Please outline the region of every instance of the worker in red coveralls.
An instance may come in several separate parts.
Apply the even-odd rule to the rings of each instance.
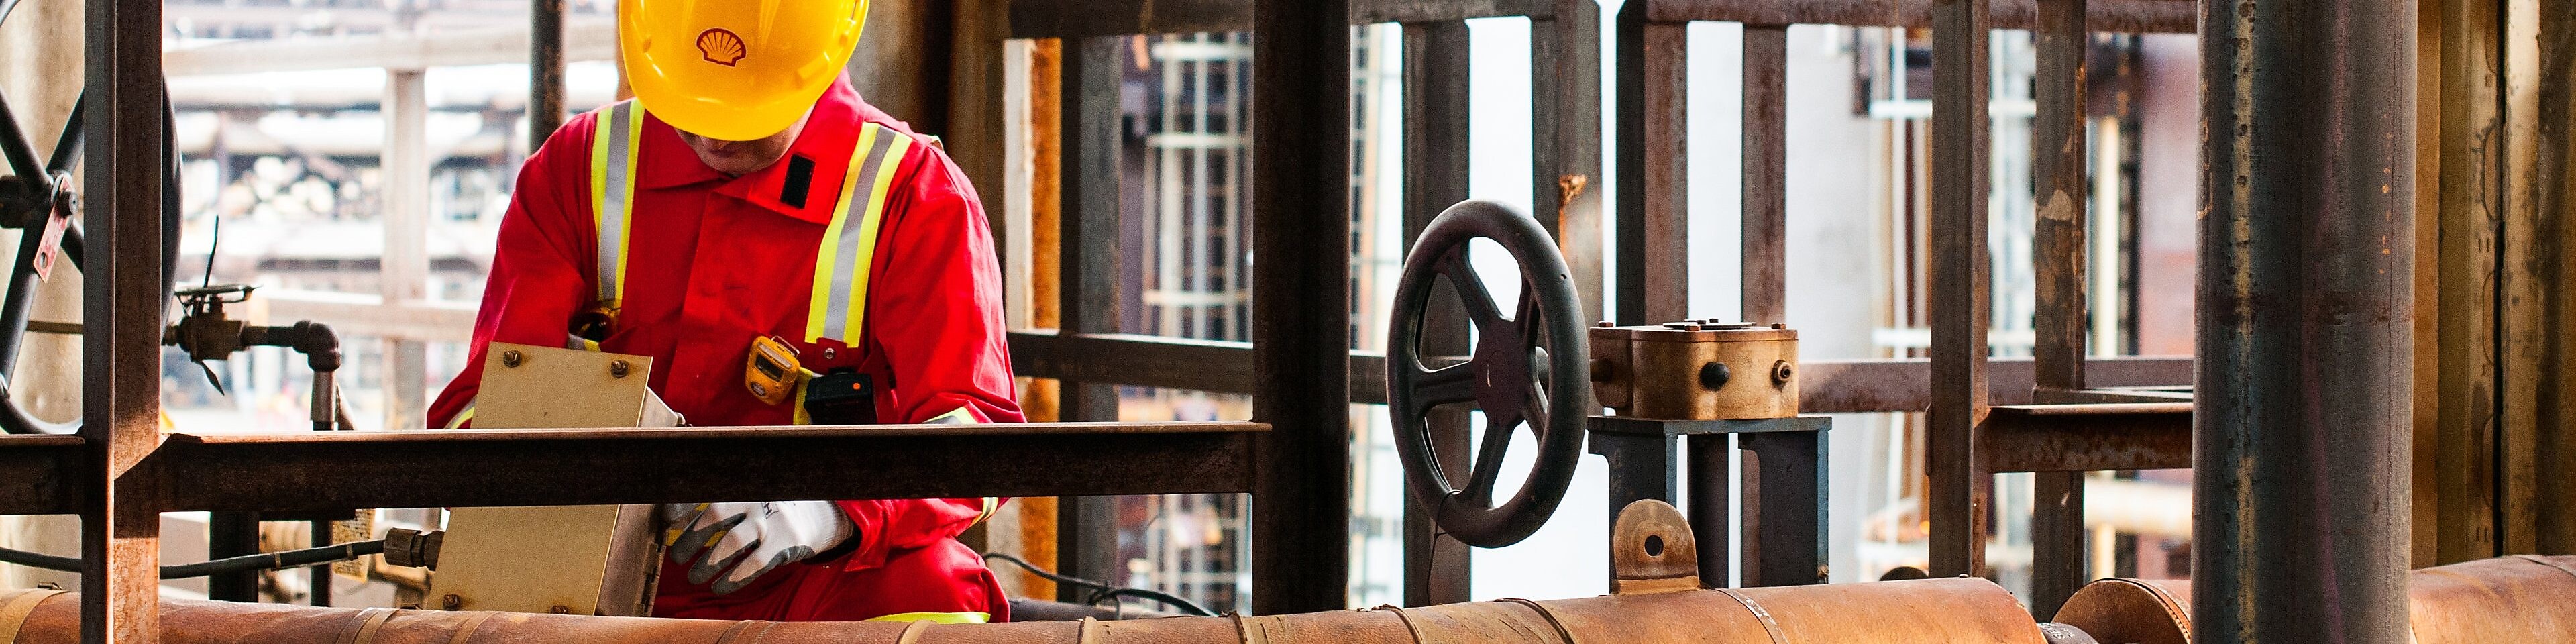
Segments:
[[[490,342],[559,345],[654,357],[650,387],[695,425],[1021,422],[1004,340],[998,267],[985,216],[966,178],[936,144],[858,97],[843,73],[865,20],[866,0],[622,0],[618,12],[624,70],[637,98],[573,118],[529,158],[501,228],[468,363],[479,365]],[[994,498],[684,504],[665,506],[673,536],[654,611],[657,616],[790,621],[888,618],[975,621],[1006,619],[1007,600],[979,556],[954,538],[994,510]],[[470,427],[480,373],[470,369],[448,386],[429,411],[432,426]]]

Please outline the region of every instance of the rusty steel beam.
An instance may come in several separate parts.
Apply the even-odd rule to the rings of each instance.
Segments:
[[[1057,311],[1060,330],[1069,334],[1116,332],[1119,328],[1120,227],[1123,173],[1109,169],[1120,168],[1120,90],[1124,73],[1119,55],[1127,42],[1118,38],[1092,37],[1062,40],[1063,63],[1058,70],[1062,99],[1058,104],[1060,129],[1058,216]],[[1057,557],[1061,571],[1085,579],[1115,578],[1123,566],[1117,559],[1116,499],[1069,494],[1058,505]],[[1120,399],[1114,384],[1073,378],[1059,381],[1058,421],[1110,421],[1119,419]],[[1058,600],[1080,602],[1079,588],[1058,587]]]
[[[66,514],[79,512],[86,494],[82,472],[87,462],[87,451],[83,439],[77,436],[37,435],[0,435],[0,481],[11,481],[10,485],[0,486],[0,514]]]
[[[1246,31],[1252,29],[1254,1],[1246,0],[1011,0],[1011,36],[1015,38],[1070,38],[1202,32]],[[1351,0],[1348,19],[1351,24],[1455,22],[1478,18],[1519,16],[1548,21],[1559,16],[1558,0]]]
[[[1404,193],[1404,250],[1408,255],[1430,221],[1450,206],[1469,197],[1470,176],[1470,32],[1464,21],[1403,24]],[[1413,494],[1404,497],[1404,606],[1423,606],[1470,601],[1472,548],[1439,530],[1434,521],[1435,507],[1426,506]],[[1472,349],[1465,307],[1454,287],[1434,291],[1423,315],[1420,351],[1428,355],[1467,355]],[[1447,463],[1471,462],[1471,415],[1463,410],[1435,409],[1428,413],[1427,424],[1438,459]],[[1542,32],[1533,40],[1546,40]]]
[[[1940,3],[1933,0],[1650,0],[1647,19],[1657,22],[1721,21],[1761,25],[1830,24],[1853,26],[1885,26],[1928,27]],[[2197,3],[2192,0],[2097,0],[2085,11],[2092,29],[2107,32],[2193,33],[2197,26]],[[2038,3],[2046,0],[1992,0],[1987,12],[1993,29],[2031,29],[2040,22]]]
[[[738,427],[733,428],[346,432],[240,435],[172,434],[155,456],[171,482],[220,481],[224,484],[172,483],[164,490],[170,510],[301,511],[371,507],[507,506],[749,500],[784,498],[893,498],[1246,492],[1252,488],[1251,445],[1267,428],[1255,423],[1075,423],[972,426]]]
[[[1558,0],[1351,0],[1351,19],[1353,24],[1454,22],[1489,17],[1524,16],[1536,20],[1548,20],[1556,17],[1559,6]]]
[[[1010,30],[1013,38],[1056,38],[1075,39],[1092,37],[1179,33],[1245,31],[1252,25],[1250,0],[1010,0]]]
[[[1251,24],[1251,0],[1012,0],[1011,36],[1015,38],[1082,37],[1248,30]],[[1642,0],[1626,6],[1652,5],[1644,19],[1659,23],[1713,21],[1768,25],[1825,24],[1856,26],[1929,26],[1930,0],[1751,0]],[[1350,13],[1352,24],[1437,22],[1489,17],[1526,16],[1536,19],[1556,18],[1560,9],[1547,0],[1353,0]],[[2191,0],[2099,0],[2088,10],[2089,20],[2097,30],[2109,32],[2193,33],[2196,29],[2196,3]],[[2028,29],[2038,21],[2037,0],[1996,0],[1990,9],[1994,28]]]
[[[161,339],[168,279],[163,263],[166,154],[170,143],[166,94],[161,72],[161,2],[149,0],[90,0],[85,4],[84,199],[86,203],[83,320],[91,332],[84,333],[81,400],[84,461],[73,479],[82,500],[81,640],[88,644],[151,644],[162,635],[158,617],[159,514],[163,503],[155,494],[159,471],[146,462],[159,438]]]
[[[2087,300],[2089,201],[2086,56],[2093,40],[2086,21],[2087,0],[2037,0],[2038,15],[2032,31],[2038,58],[2034,91],[2038,109],[2032,133],[2033,185],[2036,193],[2032,260],[2035,278],[2034,347],[2035,387],[2052,392],[2083,390],[2090,311]],[[2035,506],[2032,527],[2033,554],[2031,606],[2035,615],[2050,615],[2087,581],[2082,471],[2050,471],[2034,476]],[[2175,426],[2185,448],[2178,453],[2188,465],[2188,409]]]
[[[566,89],[564,77],[565,57],[564,0],[530,0],[530,90],[527,114],[530,121],[528,128],[528,149],[532,154],[561,126],[565,112],[564,100]]]
[[[2293,0],[2244,0],[2206,5],[2202,43],[2203,199],[2198,278],[2195,476],[2195,636],[2207,644],[2324,642],[2394,644],[2408,641],[2405,575],[2409,563],[2412,389],[2417,3],[2410,0],[2359,0],[2320,4]]]
[[[1602,97],[1601,6],[1594,0],[1553,0],[1553,15],[1532,17],[1531,51],[1534,197],[1537,218],[1563,251],[1586,321],[1606,320],[1603,270],[1609,250],[1603,238],[1603,188],[1604,141],[1601,135]]]
[[[1251,329],[1255,373],[1254,416],[1274,429],[1256,443],[1255,509],[1253,513],[1253,609],[1262,615],[1341,608],[1346,603],[1351,544],[1349,533],[1352,459],[1349,380],[1351,243],[1350,156],[1351,37],[1349,0],[1259,0],[1254,3],[1254,57],[1260,69],[1252,78],[1252,139],[1258,142],[1252,161],[1253,314]],[[1292,111],[1293,106],[1331,106]]]
[[[2033,34],[2038,61],[2034,92],[2038,108],[2032,135],[2033,182],[2036,193],[2032,259],[2035,278],[2034,357],[2037,387],[2054,390],[2085,389],[2083,374],[2089,311],[2086,300],[2088,196],[2085,93],[2086,53],[2092,41],[2084,19],[2087,0],[2038,0],[2040,22]]]
[[[774,622],[313,607],[173,600],[166,603],[172,639],[188,641],[254,641],[278,644],[333,644],[349,642],[479,642],[485,644],[841,643],[1072,644],[1111,642],[1142,644],[1414,644],[1469,641],[1502,644],[1563,644],[1612,641],[1989,642],[1995,644],[2043,644],[2047,641],[2005,590],[1983,579],[1942,579],[1842,585],[1681,591],[1541,601],[1513,600],[1411,608],[1264,616],[1178,617],[1122,621],[1038,622],[945,625],[926,622]],[[76,628],[75,598],[42,591],[0,591],[0,602],[33,600],[31,615],[0,617],[0,628],[17,633],[20,644],[66,644]]]
[[[1022,376],[1092,380],[1098,382],[1239,394],[1253,393],[1249,343],[1117,334],[1062,335],[1042,330],[1010,333],[1009,342],[1015,370]],[[1918,412],[1928,409],[1931,387],[1929,361],[1924,359],[1808,360],[1800,364],[1802,410],[1811,413]],[[2191,382],[2193,363],[2189,357],[2115,357],[2086,361],[2087,382],[2098,388],[2181,388]],[[2034,364],[2027,358],[2000,358],[1989,361],[1990,401],[1995,404],[2029,404],[2035,402],[2078,402],[2064,399],[2039,400],[2034,395]],[[1349,389],[1354,403],[1384,404],[1384,354],[1352,351]],[[2105,393],[2095,398],[2125,398]]]
[[[2077,472],[2103,470],[2175,469],[2190,468],[2192,404],[2188,402],[2120,403],[2070,405],[2017,405],[1993,407],[1974,444],[1979,466],[1987,472]]]
[[[1688,319],[1689,239],[1687,152],[1687,25],[1647,21],[1647,2],[1625,3],[1617,15],[1618,43],[1615,89],[1619,116],[1615,122],[1617,165],[1630,175],[1617,184],[1617,304],[1611,318],[1623,325],[1640,325]]]
[[[1930,572],[1937,576],[1984,574],[1984,546],[1992,477],[1975,462],[1974,437],[1988,407],[1989,259],[1986,246],[1989,148],[1989,0],[1937,0],[1932,15],[1934,110],[1931,122],[1931,229],[1938,231],[1930,245],[1928,311],[1933,337],[1930,353],[1933,396],[1928,410],[1926,471],[1930,476],[1926,512],[1930,525]]]
[[[1743,84],[1741,251],[1741,319],[1761,323],[1787,322],[1787,277],[1787,26],[1747,25],[1743,33]]]

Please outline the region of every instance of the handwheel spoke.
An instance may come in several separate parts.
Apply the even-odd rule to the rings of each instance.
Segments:
[[[1418,415],[1440,405],[1475,401],[1475,364],[1463,363],[1439,369],[1419,372],[1412,413]]]
[[[1519,331],[1521,339],[1525,346],[1533,348],[1541,346],[1546,340],[1546,331],[1541,325],[1544,316],[1540,312],[1540,305],[1535,288],[1525,285],[1521,291],[1516,312],[1513,321]]]
[[[1489,411],[1483,440],[1475,455],[1469,483],[1465,489],[1473,501],[1481,505],[1491,505],[1495,489],[1512,436],[1520,422],[1510,414],[1497,414]]]
[[[1466,247],[1462,245],[1444,255],[1437,266],[1437,272],[1449,280],[1461,299],[1469,319],[1480,331],[1504,320],[1484,282],[1467,261]]]

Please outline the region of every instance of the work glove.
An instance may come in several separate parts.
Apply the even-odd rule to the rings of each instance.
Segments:
[[[827,501],[783,501],[734,503],[668,504],[661,509],[669,527],[668,553],[673,562],[688,565],[688,580],[693,584],[711,584],[712,592],[725,595],[740,589],[767,572],[788,563],[805,560],[841,545],[853,536],[853,525],[835,503]]]

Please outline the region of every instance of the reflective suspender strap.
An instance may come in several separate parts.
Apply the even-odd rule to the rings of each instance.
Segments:
[[[913,138],[880,125],[865,125],[851,155],[850,166],[841,187],[841,198],[817,250],[813,286],[808,311],[806,340],[834,339],[849,347],[862,342],[869,277],[887,199],[898,167],[913,143]]]
[[[597,302],[612,312],[618,307],[624,281],[632,210],[633,182],[636,171],[636,149],[644,121],[641,111],[632,100],[614,104],[601,111],[591,151],[591,191],[597,238]]]

